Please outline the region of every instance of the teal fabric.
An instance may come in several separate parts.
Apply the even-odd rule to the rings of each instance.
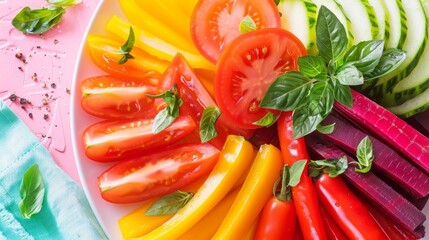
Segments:
[[[23,122],[0,100],[0,240],[6,239],[10,240],[53,239],[57,240],[66,239],[79,239],[90,240],[107,239],[93,214],[85,196],[81,188],[56,165],[49,153]],[[35,163],[38,164],[44,180],[45,188],[45,196],[42,209],[37,215],[33,215],[30,219],[23,219],[18,207],[20,200],[19,190],[22,177],[25,171]]]

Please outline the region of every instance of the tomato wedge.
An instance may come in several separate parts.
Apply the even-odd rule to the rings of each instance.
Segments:
[[[152,131],[153,119],[123,120],[110,121],[110,120],[100,122],[90,126],[84,131],[83,138],[85,146],[85,153],[87,157],[93,160],[101,162],[107,162],[136,157],[148,152],[153,151],[171,144],[181,139],[193,131],[196,126],[194,120],[189,116],[178,116],[175,120],[167,129],[155,134]]]
[[[234,39],[241,34],[240,29],[240,24],[243,19],[248,16],[252,18],[256,26],[256,29],[281,27],[281,22],[279,12],[273,0],[219,0],[215,1],[211,0],[199,0],[194,9],[191,21],[191,35],[194,42],[201,54],[213,63],[216,63],[220,57],[222,50]]]
[[[294,35],[287,31],[282,29],[267,28],[246,33],[241,35],[229,44],[222,54],[222,56],[218,63],[215,84],[215,94],[217,102],[223,113],[233,124],[240,128],[251,129],[255,129],[261,127],[253,123],[263,118],[269,112],[278,113],[275,111],[258,107],[267,89],[279,76],[285,72],[298,69],[297,59],[306,54],[306,50],[302,43]]]
[[[118,77],[124,77],[134,79],[145,80],[152,79],[152,81],[160,80],[158,79],[168,66],[168,62],[157,58],[137,48],[133,48],[132,54],[135,58],[130,60],[123,64],[118,64],[119,59],[124,55],[118,49],[124,44],[104,36],[89,35],[87,42],[88,51],[92,60],[99,68],[108,73]]]
[[[187,144],[171,147],[165,150],[138,158],[120,162],[101,174],[98,178],[99,187],[103,198],[109,202],[118,203],[131,203],[141,201],[160,196],[173,192],[191,183],[201,177],[205,176],[212,170],[216,163],[219,156],[219,150],[209,144]]]
[[[171,63],[171,65],[164,75],[164,81],[169,82],[173,82],[177,84],[180,96],[184,103],[181,109],[190,114],[196,123],[198,132],[201,119],[205,108],[209,106],[218,106],[208,92],[203,84],[196,75],[182,55],[178,54]],[[218,136],[210,141],[211,144],[220,149],[222,148],[228,135],[231,134],[245,136],[243,137],[248,138],[253,134],[253,130],[244,130],[230,125],[226,119],[221,115],[216,122],[216,127],[218,134]]]
[[[140,118],[144,117],[148,118],[155,117],[159,109],[158,108],[163,104],[163,100],[150,98],[144,94],[150,94],[154,95],[163,92],[168,89],[157,89],[160,88],[142,81],[119,78],[107,75],[105,76],[98,76],[89,78],[84,80],[81,85],[82,98],[81,103],[82,108],[88,113],[97,117],[109,119],[121,119]]]

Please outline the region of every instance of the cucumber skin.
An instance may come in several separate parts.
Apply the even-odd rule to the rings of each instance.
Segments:
[[[406,94],[410,94],[411,97],[405,98],[400,95],[396,95],[393,91],[397,83],[407,77],[412,71],[418,63],[421,58],[426,46],[428,43],[428,32],[427,25],[428,27],[427,20],[425,22],[426,27],[425,29],[424,38],[421,44],[414,57],[405,68],[399,71],[395,71],[387,76],[380,78],[375,86],[367,93],[370,97],[374,99],[382,105],[386,107],[393,107],[398,105],[406,101],[416,95],[411,91]],[[404,29],[408,29],[406,24],[407,18],[405,14],[405,10],[401,10],[401,23],[404,24]],[[402,38],[407,38],[407,33],[401,33],[401,38],[400,42],[397,48],[402,49],[403,47],[403,42],[406,42]],[[399,8],[403,9],[403,1],[399,0],[396,0]],[[424,13],[424,8],[419,0],[420,4]],[[388,79],[386,78],[391,77]]]
[[[416,96],[416,97],[409,100],[397,106],[388,108],[387,109],[398,116],[402,118],[407,118],[412,116],[420,112],[422,112],[428,109],[429,107],[429,89],[427,89],[427,90]]]
[[[391,91],[387,91],[382,94],[381,100],[381,104],[388,107],[392,107],[400,105],[409,100],[412,99],[422,93],[429,88],[429,70],[426,77],[420,76],[427,79],[422,80],[419,84],[408,88],[403,90],[399,90],[395,91],[397,88],[397,84],[394,85]],[[429,19],[428,12],[424,11],[426,16],[426,23],[425,36],[424,41],[417,54],[418,57],[414,58],[407,69],[399,74],[396,78],[398,78],[397,83],[399,83],[399,81],[406,81],[407,78],[418,64],[428,64],[425,62],[419,62],[424,58],[424,54],[429,54]],[[422,3],[422,8],[425,9]]]
[[[380,32],[379,26],[375,11],[371,5],[368,0],[361,0],[361,1],[365,8],[368,14],[368,17],[371,24],[371,34],[373,39],[381,39],[381,37],[385,34]]]

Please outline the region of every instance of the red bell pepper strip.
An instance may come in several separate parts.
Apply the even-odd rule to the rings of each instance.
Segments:
[[[315,182],[314,184],[318,198],[323,206],[330,215],[347,236],[350,239],[373,239],[382,240],[387,238],[382,230],[374,219],[370,214],[368,210],[365,206],[347,186],[340,177],[331,177],[327,174],[322,174]]]
[[[326,210],[321,206],[320,207],[320,211],[325,225],[325,229],[327,234],[328,239],[333,240],[348,240],[347,236],[344,233],[340,228],[335,222]]]
[[[319,210],[319,205],[313,184],[312,179],[308,174],[308,166],[307,164],[298,185],[292,188],[292,198],[294,199],[297,215],[301,228],[304,239],[309,240],[323,240],[327,239],[323,222]],[[292,166],[296,161],[303,160],[310,161],[306,150],[304,138],[293,139],[292,112],[283,112],[278,121],[278,131],[282,155],[284,162],[290,166]]]

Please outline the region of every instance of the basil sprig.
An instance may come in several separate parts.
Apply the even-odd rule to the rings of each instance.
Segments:
[[[127,62],[129,58],[130,59],[132,59],[135,57],[130,54],[131,50],[132,51],[135,41],[135,35],[132,26],[130,26],[130,28],[128,38],[126,42],[121,46],[119,50],[122,55],[123,53],[123,56],[118,60],[118,64],[123,64]]]
[[[20,189],[20,194],[21,200],[18,205],[21,213],[24,218],[29,219],[32,215],[37,214],[41,210],[44,198],[45,189],[43,179],[39,168],[37,164],[33,164],[24,174],[21,182]]]
[[[152,127],[152,133],[158,133],[162,131],[172,124],[179,115],[180,111],[180,107],[183,103],[183,100],[181,99],[177,90],[177,86],[175,83],[171,89],[162,93],[158,95],[151,95],[147,94],[145,95],[151,98],[161,98],[165,100],[167,106],[156,115]]]
[[[369,137],[365,136],[360,142],[357,147],[356,154],[356,161],[348,162],[346,155],[338,159],[330,159],[316,160],[312,160],[309,165],[309,175],[313,177],[317,177],[321,172],[326,173],[331,177],[335,177],[338,176],[346,171],[349,165],[355,165],[355,172],[364,173],[368,173],[371,169],[374,158],[373,147],[372,143]]]
[[[347,170],[348,166],[348,161],[346,156],[344,156],[339,159],[332,159],[316,160],[312,160],[309,165],[309,176],[314,177],[315,177],[319,176],[321,172],[328,174],[331,177],[336,177],[342,174]]]
[[[178,190],[170,194],[164,196],[160,198],[156,201],[146,210],[145,215],[148,216],[158,216],[171,215],[176,213],[182,208],[191,200],[194,195],[194,194],[190,192],[186,192]]]
[[[12,25],[17,29],[22,32],[32,34],[41,34],[47,31],[60,22],[65,11],[62,7],[53,7],[38,9],[33,9],[33,10],[28,7],[24,7],[14,18],[12,21]]]
[[[218,107],[214,106],[209,106],[204,109],[202,117],[200,123],[200,134],[201,142],[206,142],[218,136],[218,133],[216,129],[215,124],[221,113],[220,109]]]
[[[374,84],[374,80],[390,72],[399,66],[405,58],[405,52],[397,49],[384,49],[384,40],[363,41],[348,49],[348,40],[345,28],[334,14],[327,8],[322,6],[319,11],[316,26],[316,42],[319,52],[317,56],[305,56],[298,59],[299,71],[288,72],[278,77],[276,81],[269,87],[260,105],[261,107],[285,111],[293,111],[293,122],[294,138],[302,137],[318,129],[326,130],[319,125],[332,110],[335,101],[352,108],[352,96],[350,86],[360,86],[367,87]]]
[[[44,33],[56,25],[61,21],[62,17],[65,13],[65,8],[74,6],[82,2],[82,0],[47,0],[47,2],[51,4],[48,8],[34,9],[30,9],[28,6],[23,8],[14,18],[12,21],[12,25],[17,29],[22,32],[30,34],[40,34]]]

